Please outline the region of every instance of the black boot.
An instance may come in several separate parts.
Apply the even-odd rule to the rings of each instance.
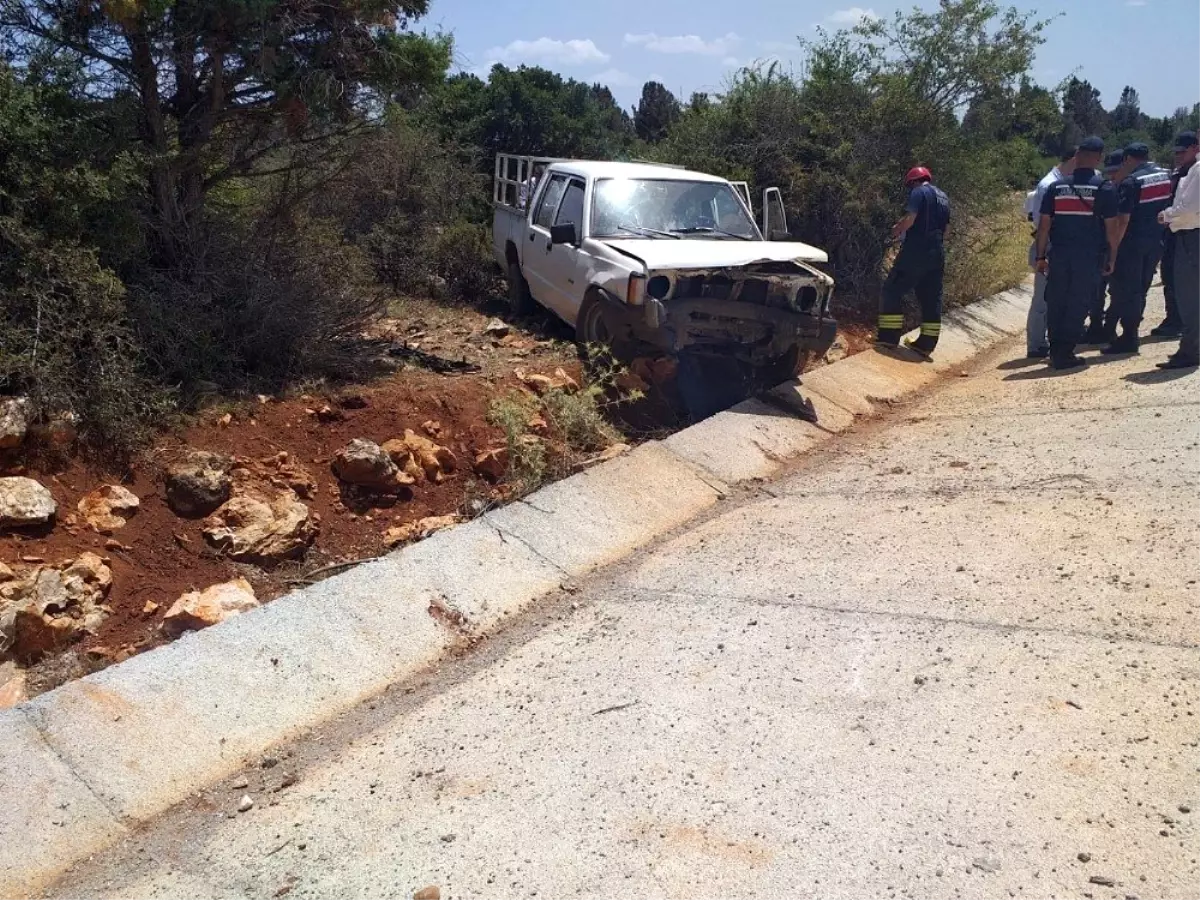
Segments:
[[[1103,348],[1101,352],[1106,355],[1114,355],[1131,354],[1135,355],[1139,353],[1139,341],[1135,332],[1123,334],[1117,338],[1109,345]]]
[[[1171,338],[1180,337],[1183,331],[1182,324],[1174,321],[1168,318],[1155,328],[1151,330],[1150,335],[1156,337],[1166,337]]]
[[[1056,356],[1051,359],[1051,367],[1055,370],[1067,370],[1079,368],[1088,366],[1085,358],[1075,355],[1070,356]]]

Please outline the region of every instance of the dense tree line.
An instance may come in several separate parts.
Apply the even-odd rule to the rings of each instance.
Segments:
[[[1196,125],[1196,107],[1158,120],[1142,113],[1136,90],[1128,87],[1110,111],[1089,83],[1076,78],[1051,90],[1027,78],[1045,23],[987,0],[946,0],[933,12],[914,10],[811,41],[805,79],[771,66],[744,69],[721,94],[694,94],[684,103],[659,83],[648,82],[633,110],[622,109],[607,86],[574,80],[540,68],[495,66],[486,79],[451,72],[452,41],[414,31],[428,0],[285,0],[233,5],[205,0],[0,0],[0,393],[28,393],[41,413],[78,412],[91,442],[111,448],[136,444],[140,427],[203,388],[248,389],[314,374],[353,375],[358,337],[394,294],[436,290],[467,299],[488,289],[489,174],[496,151],[588,158],[655,158],[783,189],[795,237],[829,248],[842,299],[871,304],[887,249],[884,238],[900,197],[899,173],[915,162],[931,165],[965,219],[984,222],[1045,169],[1045,158],[1089,132],[1119,143],[1139,138],[1161,149],[1183,125]],[[957,265],[965,267],[987,249],[986,229],[955,233]]]

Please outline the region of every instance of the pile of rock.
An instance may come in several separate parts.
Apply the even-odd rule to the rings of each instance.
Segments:
[[[25,440],[29,427],[29,404],[27,398],[2,398],[0,402],[0,450],[14,449],[20,446]]]
[[[264,492],[246,490],[236,494],[203,522],[203,536],[209,544],[236,561],[268,565],[302,556],[317,534],[317,528],[307,507],[289,490],[269,495]]]
[[[187,518],[201,518],[214,512],[230,498],[233,485],[232,471],[233,461],[224,455],[202,451],[189,451],[183,458],[172,463],[167,469],[165,483],[167,504],[177,515]]]
[[[127,517],[133,515],[140,507],[140,499],[126,488],[119,485],[103,485],[81,498],[77,505],[77,509],[84,522],[99,534],[110,535],[127,524]]]
[[[333,472],[343,483],[382,493],[396,493],[421,481],[439,484],[457,468],[458,460],[453,451],[407,428],[402,437],[386,441],[383,445],[364,439],[356,439],[337,452],[332,462]],[[439,423],[431,422],[426,424],[432,430],[441,431]]]
[[[86,551],[76,559],[58,567],[39,566],[19,575],[7,567],[0,564],[0,656],[7,656],[30,665],[48,652],[70,645],[87,634],[94,633],[110,611],[104,603],[112,584],[112,572],[104,559]]]
[[[190,518],[206,517],[201,530],[207,543],[235,560],[269,565],[301,556],[316,537],[317,529],[307,506],[299,500],[299,495],[312,496],[317,490],[316,482],[305,469],[292,461],[286,452],[264,460],[235,459],[211,452],[192,451],[168,466],[166,473],[166,494],[168,505],[178,515]]]
[[[0,528],[21,528],[44,525],[52,521],[57,511],[57,505],[49,490],[35,480],[25,477],[15,476],[13,477],[0,477]]]
[[[219,623],[231,617],[259,606],[259,602],[251,585],[243,577],[212,586],[202,591],[194,591],[183,594],[163,617],[162,628],[168,635],[176,636],[190,630],[199,630]]]
[[[388,453],[377,443],[364,439],[355,439],[336,453],[332,462],[333,473],[341,481],[347,484],[382,493],[398,493],[404,488],[415,483],[415,478],[399,468]]]

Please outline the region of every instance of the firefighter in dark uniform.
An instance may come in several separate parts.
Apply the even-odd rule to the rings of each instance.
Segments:
[[[1110,284],[1113,300],[1113,311],[1121,327],[1121,334],[1101,352],[1108,354],[1138,353],[1139,348],[1139,329],[1144,313],[1147,294],[1162,253],[1163,241],[1163,227],[1158,221],[1158,214],[1170,205],[1171,187],[1170,174],[1149,161],[1149,149],[1144,143],[1134,143],[1125,148],[1126,168],[1133,167],[1119,185],[1120,211],[1119,222],[1124,231]]]
[[[892,238],[904,241],[883,287],[876,345],[885,350],[897,348],[903,331],[903,299],[909,290],[915,290],[922,316],[919,336],[915,341],[905,340],[905,346],[926,358],[930,357],[937,344],[941,329],[942,295],[945,263],[944,236],[950,221],[950,204],[945,194],[933,184],[931,172],[926,167],[915,167],[906,174],[905,185],[909,192],[904,215],[892,228]]]
[[[1036,241],[1037,270],[1047,275],[1046,297],[1050,346],[1050,363],[1054,369],[1063,370],[1085,365],[1085,360],[1074,353],[1083,331],[1084,320],[1098,293],[1102,276],[1110,272],[1119,237],[1117,226],[1119,208],[1117,190],[1111,182],[1105,183],[1096,170],[1102,159],[1103,143],[1098,137],[1090,137],[1079,146],[1076,169],[1071,175],[1053,184],[1045,193]],[[1047,249],[1052,244],[1054,248],[1047,259]]]
[[[1166,309],[1166,316],[1163,322],[1150,332],[1153,337],[1179,337],[1183,331],[1183,321],[1179,313],[1175,287],[1174,261],[1176,246],[1175,233],[1168,228],[1164,232],[1161,271]],[[1177,142],[1174,151],[1176,164],[1171,176],[1171,198],[1169,206],[1175,202],[1179,184],[1194,164],[1194,160],[1188,159],[1187,146],[1180,146],[1180,141],[1191,141],[1193,147],[1197,139],[1194,132],[1185,132]]]
[[[1101,277],[1100,289],[1096,299],[1089,311],[1088,319],[1089,323],[1082,342],[1085,344],[1100,345],[1111,343],[1116,337],[1116,319],[1110,303],[1107,315],[1105,309],[1107,296],[1109,292],[1109,277],[1105,275]],[[1106,181],[1118,184],[1124,176],[1123,168],[1125,160],[1123,149],[1111,153],[1105,158],[1103,176]]]

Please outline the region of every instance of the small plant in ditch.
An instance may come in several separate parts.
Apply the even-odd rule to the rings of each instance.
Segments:
[[[539,414],[539,404],[535,399],[518,391],[514,391],[492,401],[489,409],[488,418],[490,422],[503,430],[508,458],[507,480],[519,496],[537,489],[546,481],[548,474],[547,450],[543,442],[535,435],[529,433],[530,422]]]
[[[589,454],[602,450],[611,444],[623,441],[624,437],[605,414],[621,403],[634,402],[643,398],[644,394],[640,387],[630,387],[628,370],[614,358],[608,348],[597,345],[588,345],[586,349],[586,369],[589,376],[585,385],[574,391],[559,388],[548,391],[542,398],[542,410],[551,427],[560,435],[570,451],[576,454]]]
[[[582,387],[572,382],[546,388],[539,398],[516,390],[492,402],[488,421],[504,430],[508,463],[507,480],[518,496],[535,490],[547,481],[573,471],[585,458],[623,441],[624,437],[607,416],[618,404],[640,400],[644,394],[636,381],[630,381],[627,370],[613,359],[607,348],[587,348],[588,381]],[[545,436],[532,432],[538,426]]]

